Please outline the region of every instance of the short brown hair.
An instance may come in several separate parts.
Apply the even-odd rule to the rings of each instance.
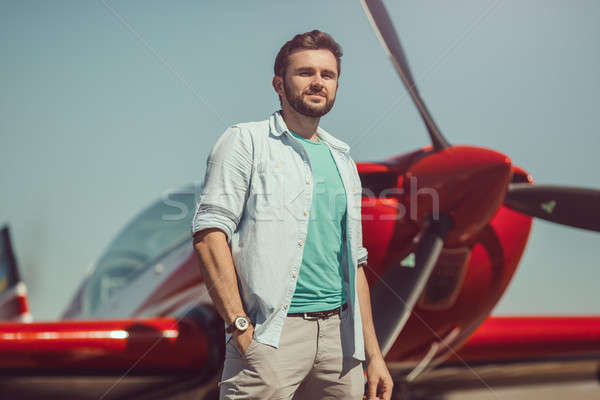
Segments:
[[[337,62],[338,78],[341,71],[341,58],[343,54],[341,47],[329,34],[315,29],[315,30],[301,34],[296,35],[282,46],[276,57],[274,67],[274,72],[276,76],[284,77],[287,68],[289,64],[288,57],[295,49],[311,49],[315,50],[320,49],[326,49],[331,51],[335,57]]]

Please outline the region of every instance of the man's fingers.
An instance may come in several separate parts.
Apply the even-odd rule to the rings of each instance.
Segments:
[[[369,380],[368,383],[368,395],[367,399],[370,400],[376,400],[377,398],[377,392],[378,380]]]
[[[392,393],[393,383],[391,380],[386,380],[382,382],[383,384],[382,395],[382,399],[386,400],[390,400],[391,398]]]
[[[383,390],[382,388],[381,398],[385,400],[390,400],[391,398],[392,392],[391,387],[387,386],[384,385]]]

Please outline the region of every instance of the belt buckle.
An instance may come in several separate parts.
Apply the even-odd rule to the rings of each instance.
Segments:
[[[303,318],[307,320],[314,320],[318,319],[318,317],[312,316],[308,314],[312,314],[308,312],[304,312],[303,314]]]
[[[337,307],[336,309],[324,311],[316,312],[306,312],[302,313],[304,319],[309,319],[313,320],[318,319],[327,319],[332,316],[337,314],[341,314],[341,307]]]

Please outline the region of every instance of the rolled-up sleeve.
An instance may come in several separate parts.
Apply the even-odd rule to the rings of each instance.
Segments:
[[[192,225],[192,234],[208,228],[218,228],[225,233],[229,242],[239,223],[243,212],[251,176],[253,155],[253,148],[250,136],[244,133],[241,128],[234,126],[227,129],[216,142],[211,151],[207,160],[206,172],[200,195],[196,205]]]
[[[357,233],[359,244],[359,246],[357,256],[358,260],[357,263],[360,267],[361,264],[367,263],[368,253],[367,249],[362,245],[362,225],[361,221],[358,221],[357,225],[358,225],[356,229],[357,229],[358,235]]]
[[[358,254],[358,262],[357,262],[360,267],[361,264],[365,264],[367,263],[368,253],[367,249],[365,247],[361,246],[359,249]]]

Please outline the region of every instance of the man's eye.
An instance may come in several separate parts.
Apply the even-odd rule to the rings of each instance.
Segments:
[[[301,72],[300,75],[303,76],[308,76],[311,74],[308,72]]]

